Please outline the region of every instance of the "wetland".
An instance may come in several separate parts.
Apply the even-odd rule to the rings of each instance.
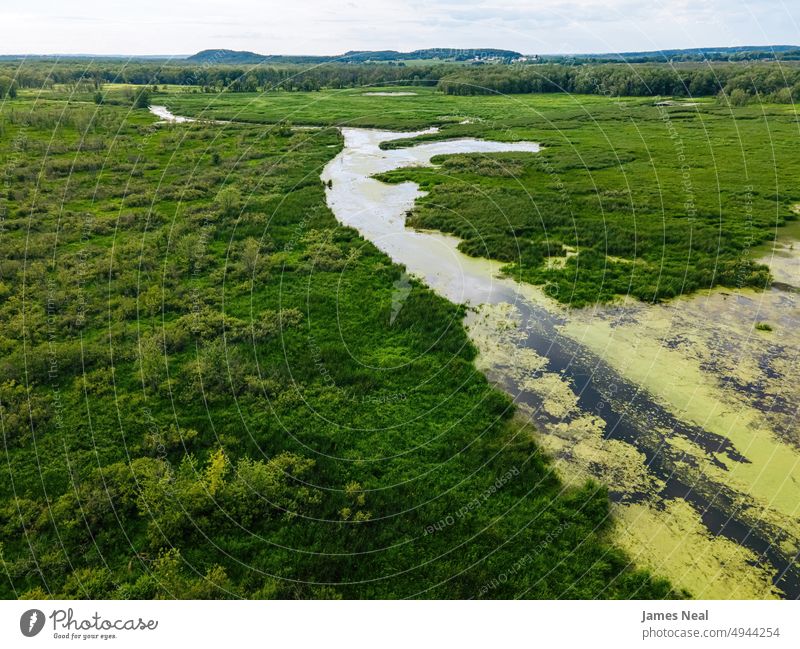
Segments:
[[[142,85],[101,82],[22,87],[0,110],[3,179],[0,243],[0,412],[6,460],[0,487],[0,547],[4,597],[507,598],[797,598],[800,594],[800,439],[798,435],[798,256],[797,118],[792,105],[772,100],[735,105],[719,97],[670,98],[596,94],[465,95],[428,84],[330,87],[310,92],[214,92],[192,84],[149,85],[150,110],[139,108]]]
[[[539,145],[526,142],[504,143],[463,138],[384,151],[380,144],[417,135],[345,128],[343,150],[323,171],[329,206],[340,221],[351,226],[449,301],[474,307],[465,318],[470,336],[479,351],[478,366],[505,389],[542,433],[541,442],[556,459],[567,482],[592,478],[607,484],[615,503],[619,541],[644,563],[702,597],[770,598],[781,593],[793,598],[800,595],[797,566],[800,463],[796,422],[797,400],[786,396],[796,390],[799,347],[796,295],[778,287],[765,292],[716,290],[663,305],[641,305],[630,299],[612,307],[568,310],[542,292],[502,275],[500,264],[462,254],[456,237],[406,228],[405,217],[422,194],[415,183],[380,184],[373,176],[404,167],[430,165],[433,156],[527,151],[536,155]],[[792,243],[779,240],[780,264],[773,255],[759,260],[773,263],[775,275],[797,283]],[[753,327],[761,318],[781,324],[779,337],[761,336]]]

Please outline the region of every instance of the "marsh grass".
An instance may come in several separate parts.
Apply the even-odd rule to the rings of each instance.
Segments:
[[[43,102],[21,98],[2,108],[3,228],[0,234],[0,411],[5,459],[0,485],[0,597],[117,598],[182,597],[663,597],[673,593],[668,584],[630,566],[627,557],[608,542],[609,504],[605,491],[593,483],[566,489],[526,429],[512,420],[513,404],[475,370],[473,349],[461,324],[462,311],[415,282],[391,327],[392,295],[402,270],[352,230],[339,226],[325,204],[319,170],[342,146],[338,132],[235,125],[212,129],[202,124],[154,127],[152,115],[126,107]],[[523,560],[525,568],[500,584],[496,579]],[[478,500],[450,527],[437,525]],[[509,471],[514,479],[493,487]]]

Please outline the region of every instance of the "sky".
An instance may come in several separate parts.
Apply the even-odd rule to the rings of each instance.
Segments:
[[[429,47],[467,48],[492,47],[515,50],[526,54],[636,51],[709,46],[800,44],[800,1],[794,0],[279,0],[0,0],[0,54],[191,54],[208,47],[248,50],[263,54],[339,54],[349,50],[393,49],[403,51]]]

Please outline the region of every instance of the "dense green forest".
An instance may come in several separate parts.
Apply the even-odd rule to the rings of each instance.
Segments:
[[[5,79],[6,89],[12,82],[17,87],[37,90],[66,84],[74,88],[100,90],[104,83],[127,83],[141,85],[179,85],[197,92],[222,92],[311,91],[392,84],[437,86],[443,93],[463,95],[489,94],[554,93],[564,92],[610,96],[707,96],[724,94],[740,104],[757,99],[789,103],[800,99],[800,65],[790,62],[716,62],[619,64],[577,60],[559,63],[486,64],[476,66],[456,63],[424,62],[411,66],[374,63],[281,64],[270,62],[249,65],[217,64],[213,58],[201,65],[179,60],[149,63],[99,60],[31,61],[0,61],[0,78]]]
[[[649,62],[666,63],[689,62],[727,62],[774,61],[791,61],[800,60],[800,47],[793,45],[769,45],[767,46],[743,46],[691,48],[592,54],[554,55],[544,55],[539,57],[542,61],[563,63],[573,61],[597,63],[619,62],[632,63],[645,63]]]
[[[390,323],[392,292],[403,271],[352,230],[339,226],[325,204],[319,170],[343,145],[337,129],[299,130],[282,125],[161,125],[145,110],[91,101],[91,96],[80,101],[27,96],[4,100],[0,114],[3,189],[0,198],[0,418],[4,460],[0,480],[0,596],[77,598],[228,597],[443,597],[656,598],[674,595],[668,584],[630,566],[626,556],[608,542],[609,504],[604,490],[593,483],[566,489],[533,440],[531,431],[512,419],[513,405],[473,367],[474,350],[460,325],[463,312],[414,282],[402,309]],[[17,74],[21,87],[34,82]]]
[[[750,64],[746,65],[716,64],[667,65],[663,64],[587,64],[581,65],[551,64],[516,66],[490,66],[449,72],[438,79],[438,88],[447,94],[475,95],[479,94],[570,93],[615,96],[663,96],[702,97],[720,94],[733,97],[736,103],[745,103],[759,97],[763,100],[789,103],[800,99],[800,66],[789,64]]]

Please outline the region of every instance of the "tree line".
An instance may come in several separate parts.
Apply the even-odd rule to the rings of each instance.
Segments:
[[[454,95],[471,95],[569,92],[579,94],[597,94],[611,96],[673,96],[696,97],[723,94],[737,97],[740,101],[757,98],[785,103],[800,99],[800,67],[776,64],[677,66],[662,64],[636,65],[610,64],[568,65],[554,64],[517,66],[491,66],[453,71],[439,79],[437,86],[444,93]]]
[[[435,84],[443,73],[434,71],[437,66],[422,66],[411,68],[386,64],[362,64],[358,65],[334,64],[311,67],[293,64],[248,66],[242,65],[168,64],[133,64],[121,62],[74,62],[47,63],[35,61],[26,63],[12,62],[0,63],[0,76],[14,81],[17,87],[27,89],[52,88],[57,85],[67,85],[86,90],[97,89],[108,83],[143,85],[163,84],[193,87],[210,92],[262,92],[272,90],[312,91],[330,88],[346,88],[385,84]]]
[[[407,67],[384,64],[328,64],[311,67],[300,65],[204,65],[180,63],[68,62],[48,63],[36,61],[21,63],[7,62],[0,64],[0,95],[5,96],[19,89],[51,88],[57,84],[65,84],[84,90],[97,90],[107,83],[146,85],[166,84],[191,87],[208,92],[262,92],[274,90],[310,91],[392,84],[431,85],[448,95],[516,94],[564,92],[613,96],[711,96],[723,93],[730,96],[735,92],[739,102],[758,98],[786,103],[800,98],[800,66],[780,62],[687,64],[681,65],[661,64],[565,63],[466,65],[445,63]]]

